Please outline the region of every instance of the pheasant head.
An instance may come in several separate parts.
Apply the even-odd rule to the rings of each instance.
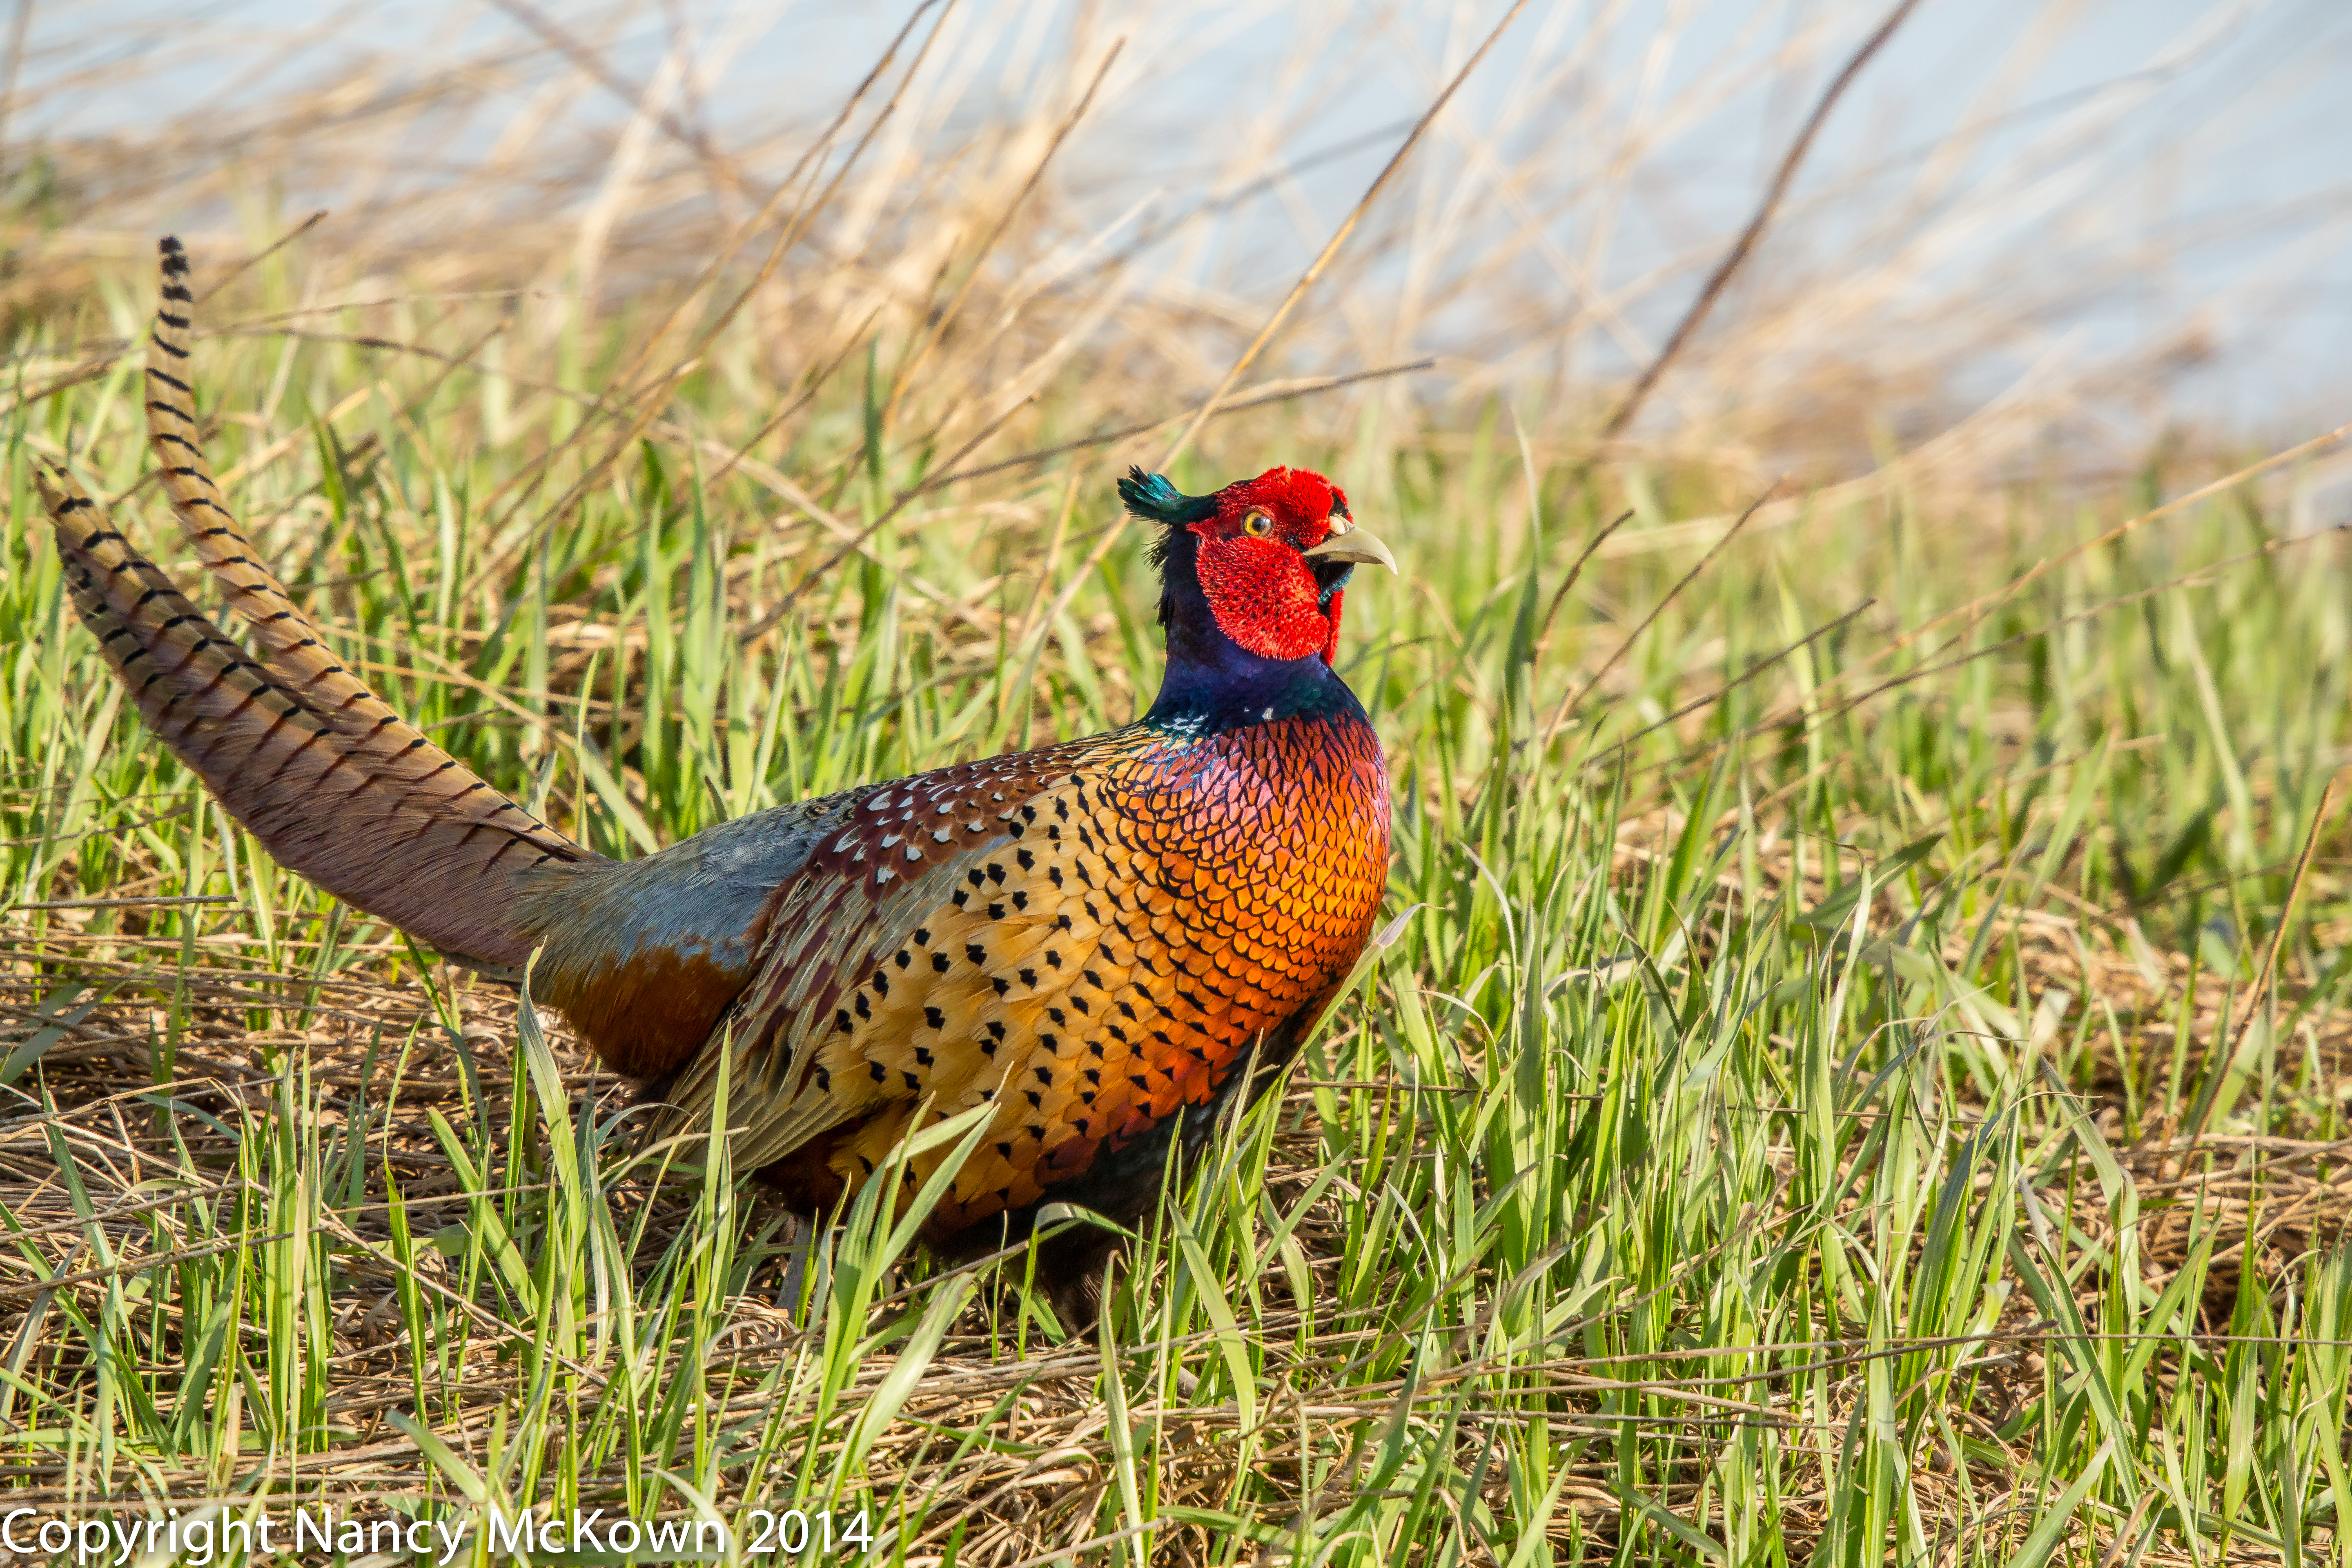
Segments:
[[[1133,469],[1118,487],[1131,514],[1162,526],[1151,554],[1163,580],[1160,616],[1169,639],[1169,685],[1157,707],[1166,710],[1173,695],[1236,683],[1258,694],[1268,684],[1320,686],[1336,655],[1345,591],[1357,563],[1372,563],[1397,569],[1388,547],[1353,521],[1344,492],[1318,473],[1277,467],[1206,496],[1185,496],[1163,476]],[[1322,669],[1298,668],[1311,659]]]

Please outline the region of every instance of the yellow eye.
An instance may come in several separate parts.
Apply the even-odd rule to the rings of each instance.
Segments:
[[[1251,537],[1264,537],[1272,531],[1272,520],[1268,514],[1261,510],[1251,510],[1243,520],[1243,531]]]

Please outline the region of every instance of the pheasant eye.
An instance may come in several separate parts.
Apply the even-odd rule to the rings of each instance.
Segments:
[[[1252,510],[1244,516],[1242,526],[1244,533],[1252,537],[1264,537],[1272,531],[1272,520],[1268,514],[1261,510]]]

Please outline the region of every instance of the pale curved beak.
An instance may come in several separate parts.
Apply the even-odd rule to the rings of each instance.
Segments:
[[[1300,552],[1308,560],[1351,562],[1380,564],[1397,574],[1399,569],[1392,554],[1387,546],[1374,535],[1359,526],[1336,534],[1320,543]]]

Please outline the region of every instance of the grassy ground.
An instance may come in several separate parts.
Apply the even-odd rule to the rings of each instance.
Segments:
[[[864,1512],[883,1561],[1013,1565],[1066,1552],[1113,1563],[2352,1563],[2346,985],[2352,984],[2352,816],[2328,792],[2351,741],[2352,552],[2290,521],[2290,465],[2200,491],[2233,465],[2174,456],[2101,484],[1911,485],[1899,460],[1865,485],[1791,489],[1734,529],[1759,487],[1738,463],[1593,447],[1565,415],[1524,437],[1500,401],[1421,415],[1391,401],[1276,400],[1212,423],[1175,476],[1195,490],[1278,459],[1327,467],[1405,568],[1350,593],[1344,669],[1375,713],[1399,787],[1391,934],[1281,1095],[1238,1121],[1135,1248],[1096,1342],[1064,1340],[1024,1289],[1024,1260],[946,1271],[870,1212],[809,1236],[719,1172],[663,1184],[634,1154],[629,1093],[556,1031],[274,868],[142,732],[63,601],[27,458],[66,454],[156,553],[176,556],[137,431],[143,268],[98,265],[54,297],[16,296],[0,611],[0,1485],[44,1513],[279,1518],[299,1502],[474,1523],[536,1503],[677,1521],[793,1507]],[[800,330],[698,333],[732,296],[650,286],[604,311],[542,321],[530,301],[398,288],[298,244],[226,281],[195,363],[216,461],[257,534],[374,682],[467,761],[601,852],[627,857],[778,801],[1121,721],[1157,679],[1139,540],[1114,527],[1113,474],[1161,450],[1174,426],[1005,463],[1183,410],[1201,389],[1064,342],[951,266],[877,318],[847,272],[737,317]],[[247,252],[227,237],[196,250],[202,289]]]

